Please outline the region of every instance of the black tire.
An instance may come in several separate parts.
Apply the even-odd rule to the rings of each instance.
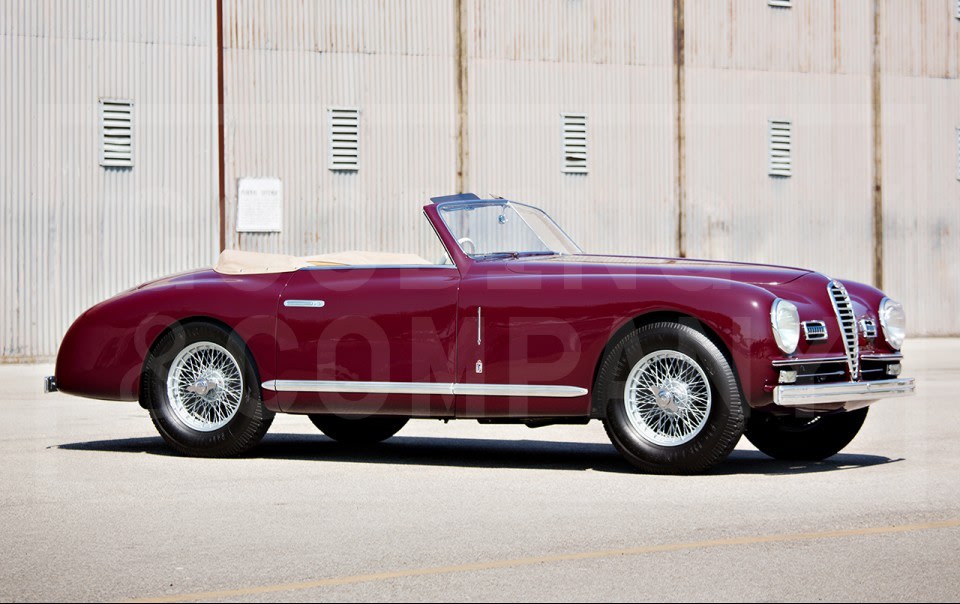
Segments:
[[[146,359],[143,377],[143,405],[149,410],[152,421],[163,439],[180,454],[201,457],[229,457],[245,452],[257,444],[268,431],[275,414],[264,407],[257,373],[244,343],[237,335],[211,323],[196,322],[176,326],[167,332],[157,341]],[[168,394],[167,384],[173,362],[181,352],[192,345],[205,343],[216,345],[226,350],[236,363],[242,376],[242,389],[236,411],[224,426],[207,431],[196,429],[188,425],[176,412]]]
[[[614,445],[629,462],[644,472],[659,474],[690,474],[703,472],[726,458],[742,436],[745,423],[744,407],[734,371],[717,346],[702,333],[688,326],[670,322],[661,322],[640,327],[619,338],[608,350],[600,367],[594,388],[595,405],[603,411],[606,431]],[[643,435],[631,421],[625,401],[625,385],[632,369],[649,355],[659,351],[679,353],[694,361],[706,377],[706,387],[700,382],[701,389],[709,388],[711,400],[710,407],[698,431],[692,430],[689,442],[667,446],[656,443]]]
[[[381,442],[395,435],[409,420],[405,417],[383,416],[353,417],[324,414],[312,414],[308,416],[312,422],[323,434],[340,443],[348,445],[367,445]]]
[[[779,416],[754,412],[747,424],[746,435],[749,441],[759,450],[769,456],[779,460],[792,461],[819,461],[834,455],[847,446],[858,433],[867,415],[868,407],[856,410],[828,415],[812,416]]]

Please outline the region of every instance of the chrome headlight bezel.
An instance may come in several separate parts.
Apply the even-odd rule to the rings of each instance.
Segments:
[[[878,316],[882,329],[884,337],[893,350],[900,350],[906,335],[906,317],[902,304],[885,296],[881,301],[878,307]]]
[[[797,307],[791,302],[778,298],[772,302],[770,316],[772,331],[777,345],[785,354],[791,354],[796,351],[800,339],[801,327]]]

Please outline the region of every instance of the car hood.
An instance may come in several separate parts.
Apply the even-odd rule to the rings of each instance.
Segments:
[[[510,270],[525,273],[535,270],[550,272],[593,274],[599,273],[705,277],[731,280],[761,286],[786,284],[812,272],[804,269],[780,266],[692,259],[593,255],[559,255],[550,257],[534,256],[519,259],[510,263]]]

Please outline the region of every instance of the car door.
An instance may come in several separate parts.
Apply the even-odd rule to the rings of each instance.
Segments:
[[[583,303],[574,301],[559,279],[544,279],[539,275],[518,274],[508,270],[507,262],[475,262],[462,279],[460,290],[460,323],[458,349],[458,371],[456,411],[458,417],[494,418],[583,417],[589,413],[590,403],[587,389],[590,378],[582,355],[581,334],[578,326],[582,324]]]
[[[392,414],[419,417],[452,417],[454,404],[451,385],[455,378],[457,300],[460,274],[453,264],[393,267],[322,267],[297,270],[280,297],[277,328],[277,389],[282,410],[297,413]]]

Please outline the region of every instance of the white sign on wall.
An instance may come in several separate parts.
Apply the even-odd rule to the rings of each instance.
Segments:
[[[238,197],[237,232],[278,232],[282,230],[283,205],[282,192],[282,181],[277,178],[248,178],[238,179]]]

